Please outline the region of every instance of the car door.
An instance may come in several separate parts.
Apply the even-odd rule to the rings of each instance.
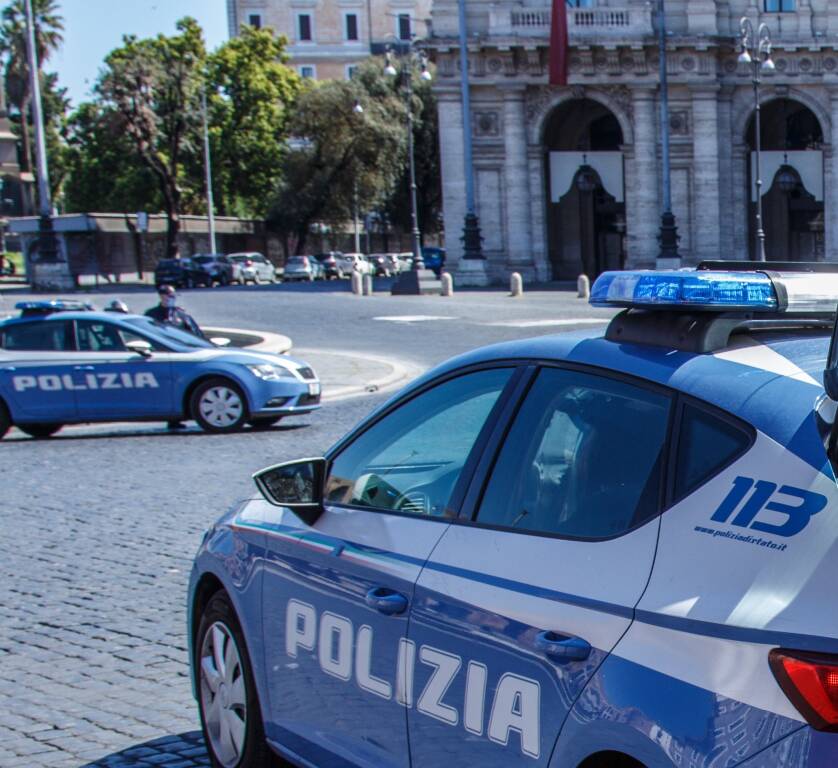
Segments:
[[[270,702],[268,736],[314,764],[406,768],[409,764],[405,710],[414,698],[408,675],[414,664],[411,644],[406,641],[409,610],[418,573],[449,524],[451,496],[459,480],[470,473],[469,460],[493,416],[515,369],[503,367],[460,374],[434,385],[398,405],[337,450],[331,458],[324,513],[304,534],[281,528],[267,537],[268,554],[264,585],[263,627]]]
[[[415,705],[407,711],[413,768],[452,764],[502,767],[547,766],[565,716],[590,677],[630,625],[635,608],[649,577],[655,551],[671,405],[669,394],[637,383],[574,369],[544,367],[537,374],[497,453],[489,450],[480,462],[487,479],[472,484],[462,511],[468,518],[447,528],[419,577],[413,598],[408,640],[416,655],[414,679]]]
[[[27,322],[13,323],[3,328],[0,355],[0,393],[9,406],[13,422],[48,422],[63,423],[75,420],[77,412],[73,386],[74,362],[72,323],[66,320],[46,318]]]
[[[76,320],[76,329],[78,348],[76,370],[81,379],[76,394],[79,419],[96,419],[164,417],[174,412],[173,399],[172,366],[168,354],[159,349],[155,350],[152,342],[122,326],[105,320],[92,318]],[[146,357],[128,349],[125,344],[132,341],[147,341],[152,347],[151,355]]]

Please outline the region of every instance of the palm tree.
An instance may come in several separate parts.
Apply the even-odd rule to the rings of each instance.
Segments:
[[[26,25],[25,0],[13,0],[2,12],[0,30],[0,54],[5,57],[4,81],[7,97],[19,114],[22,145],[22,170],[32,173],[32,154],[29,130],[29,105],[31,94],[26,44]],[[36,50],[40,68],[63,41],[64,24],[59,12],[57,0],[31,0],[35,30]]]

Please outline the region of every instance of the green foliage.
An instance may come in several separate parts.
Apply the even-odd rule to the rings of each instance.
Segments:
[[[210,95],[210,128],[215,202],[219,212],[234,215],[264,217],[270,199],[280,180],[290,106],[301,89],[301,82],[296,72],[286,65],[285,38],[275,37],[270,29],[257,29],[245,26],[238,37],[227,42],[208,58],[207,75]]]

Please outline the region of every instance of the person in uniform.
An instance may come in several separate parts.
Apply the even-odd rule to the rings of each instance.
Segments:
[[[168,324],[201,338],[206,338],[195,320],[183,309],[177,306],[177,297],[175,289],[170,285],[163,284],[159,287],[158,292],[160,299],[159,304],[146,311],[145,315],[161,323]]]

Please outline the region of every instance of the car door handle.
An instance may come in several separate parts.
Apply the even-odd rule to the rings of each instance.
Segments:
[[[554,659],[568,661],[585,661],[591,653],[591,645],[579,637],[563,635],[553,631],[546,630],[537,634],[535,640],[535,646],[537,650]]]
[[[91,365],[76,365],[75,367],[74,365],[74,370],[81,371],[91,371],[95,370],[95,366]]]
[[[404,595],[386,587],[376,587],[368,591],[365,600],[367,605],[387,615],[396,615],[404,613],[408,606],[408,599]]]

